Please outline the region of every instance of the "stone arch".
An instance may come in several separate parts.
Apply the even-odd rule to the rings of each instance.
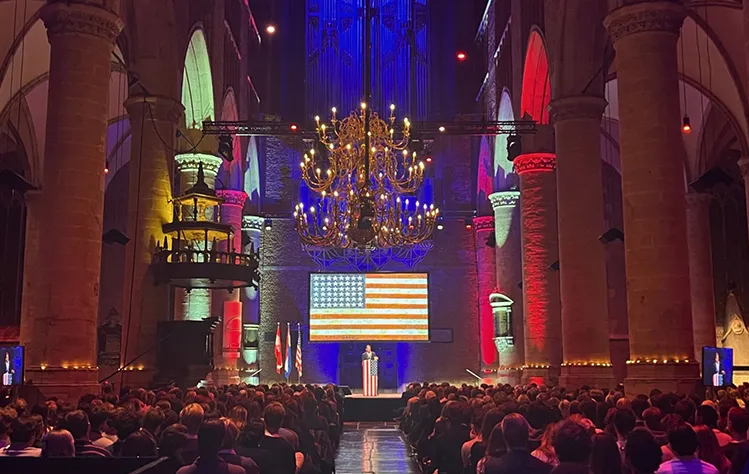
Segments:
[[[224,160],[219,171],[219,177],[224,185],[227,189],[238,190],[242,189],[242,172],[241,167],[242,159],[241,139],[235,135],[232,137],[233,145],[233,160],[231,162]],[[239,120],[239,116],[236,99],[233,89],[229,88],[225,94],[221,114],[221,119],[225,121],[235,121]]]
[[[537,28],[533,28],[530,33],[525,57],[521,96],[521,108],[520,112],[521,118],[528,116],[533,120],[541,124],[549,124],[548,106],[551,98],[551,89],[549,71],[549,61],[543,36]]]
[[[187,128],[202,129],[202,121],[207,120],[213,120],[215,116],[211,67],[205,35],[202,29],[199,25],[193,31],[186,52],[183,72],[182,93],[182,103],[185,108],[185,123]]]
[[[495,136],[493,169],[494,177],[494,191],[502,191],[510,189],[516,184],[516,180],[512,177],[516,176],[513,172],[513,164],[508,160],[507,143],[507,135],[502,134]],[[509,90],[506,86],[501,92],[497,116],[497,121],[515,121],[515,116],[512,103],[512,98]]]

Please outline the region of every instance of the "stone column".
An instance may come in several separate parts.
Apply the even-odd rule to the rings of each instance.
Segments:
[[[745,200],[747,208],[747,212],[749,216],[749,157],[743,157],[738,160],[739,169],[741,173],[744,184],[745,194]],[[749,8],[745,8],[745,11],[749,10]],[[747,13],[748,18],[749,17],[749,13]],[[749,40],[747,42],[749,45]]]
[[[129,193],[127,233],[131,240],[126,247],[124,289],[123,294],[123,333],[121,343],[122,364],[127,363],[152,348],[157,342],[157,322],[169,318],[169,285],[154,285],[154,279],[149,270],[155,246],[164,241],[162,225],[171,222],[173,214],[171,170],[172,152],[159,138],[173,136],[176,125],[185,108],[177,101],[170,97],[133,95],[125,102],[131,125],[131,152],[129,170]],[[156,350],[150,350],[132,365],[144,369],[136,372],[123,372],[122,384],[143,386],[152,378],[156,370]]]
[[[260,314],[259,291],[251,287],[243,288],[241,293],[242,311],[242,360],[240,367],[248,376],[260,368],[259,343]],[[251,250],[257,252],[260,246],[260,240],[264,222],[264,218],[259,216],[244,216],[242,222],[242,231],[250,238],[246,247],[242,250],[248,254]],[[259,377],[242,377],[243,382],[255,384],[259,381]]]
[[[712,198],[711,194],[691,192],[686,195],[687,199],[687,218],[689,261],[689,271],[691,295],[694,342],[694,355],[696,360],[701,363],[703,346],[716,346],[716,319],[714,293],[709,211]]]
[[[655,386],[664,391],[690,392],[699,376],[699,368],[693,358],[694,351],[688,257],[685,192],[683,168],[686,157],[682,139],[677,62],[677,38],[687,10],[678,3],[664,1],[630,4],[612,11],[604,21],[616,50],[619,103],[628,105],[620,108],[620,141],[621,153],[629,323],[630,363],[625,386],[628,394],[646,393]]]
[[[179,184],[180,194],[184,192],[196,183],[199,166],[202,162],[205,182],[209,187],[214,188],[217,174],[223,159],[210,154],[196,151],[197,152],[179,154],[175,156],[179,175]],[[211,289],[193,289],[189,292],[178,287],[175,292],[175,320],[200,320],[211,316]],[[199,139],[192,137],[191,142],[196,144]],[[200,146],[206,149],[210,145]],[[204,245],[201,241],[200,246]]]
[[[486,370],[493,371],[496,367],[496,349],[494,343],[494,325],[492,307],[490,303],[490,296],[493,292],[496,278],[496,261],[494,249],[487,245],[487,239],[494,231],[494,218],[490,216],[482,216],[473,218],[473,226],[475,234],[476,248],[476,256],[478,271],[479,334],[482,371]]]
[[[550,104],[550,115],[555,128],[559,251],[563,358],[560,384],[572,388],[587,384],[600,387],[612,387],[614,383],[610,354],[608,315],[608,295],[605,250],[598,238],[604,231],[604,215],[600,135],[601,118],[607,102],[599,97],[581,96],[558,99]]]
[[[224,296],[221,339],[221,360],[215,365],[223,368],[212,378],[220,384],[239,383],[238,361],[240,356],[242,333],[242,304],[240,294],[242,290],[235,290],[229,293],[223,293]],[[238,254],[242,253],[242,214],[247,195],[243,190],[219,190],[216,195],[225,200],[221,207],[221,222],[232,226],[234,233],[231,251]]]
[[[98,387],[98,377],[96,343],[104,193],[104,177],[111,55],[115,39],[124,25],[114,12],[95,5],[57,2],[44,5],[40,15],[47,29],[50,51],[49,85],[44,168],[43,173],[39,237],[42,271],[32,274],[40,284],[30,283],[39,291],[30,297],[37,299],[35,310],[25,314],[21,329],[21,341],[26,347],[26,380],[32,380],[45,396],[56,395],[73,399]]]
[[[529,153],[516,157],[514,167],[520,178],[521,225],[523,270],[524,352],[523,382],[554,383],[558,377],[562,360],[560,300],[558,273],[550,267],[558,260],[555,157],[552,153]]]
[[[503,191],[494,193],[489,196],[495,214],[494,218],[495,226],[496,284],[497,294],[514,301],[511,307],[511,336],[495,339],[495,346],[498,352],[499,359],[498,382],[516,384],[520,382],[520,369],[524,363],[523,294],[519,284],[523,281],[522,266],[521,227],[520,206],[520,191]],[[503,300],[500,296],[497,301]]]

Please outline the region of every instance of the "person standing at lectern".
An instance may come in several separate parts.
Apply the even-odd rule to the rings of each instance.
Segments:
[[[365,352],[362,353],[362,357],[361,359],[362,361],[367,360],[375,360],[375,361],[379,360],[379,358],[374,351],[372,351],[371,345],[367,344],[365,348]]]
[[[2,382],[0,385],[12,385],[15,373],[15,368],[11,359],[9,350],[5,350],[4,352],[2,370]]]

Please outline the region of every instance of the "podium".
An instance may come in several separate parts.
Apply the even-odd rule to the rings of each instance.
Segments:
[[[2,377],[2,385],[5,386],[11,385],[13,382],[13,374],[9,373],[4,373]]]
[[[366,359],[362,361],[363,394],[366,397],[376,397],[378,389],[378,360]]]

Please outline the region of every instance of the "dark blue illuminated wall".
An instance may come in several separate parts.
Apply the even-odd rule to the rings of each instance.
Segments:
[[[413,120],[422,120],[428,115],[429,27],[429,17],[425,0],[371,0],[373,9],[372,36],[372,104],[376,111],[388,112],[390,103],[396,104],[399,117],[407,116]],[[342,115],[357,107],[363,97],[364,0],[308,0],[306,14],[306,105],[307,115],[328,116],[331,107],[336,106]]]

